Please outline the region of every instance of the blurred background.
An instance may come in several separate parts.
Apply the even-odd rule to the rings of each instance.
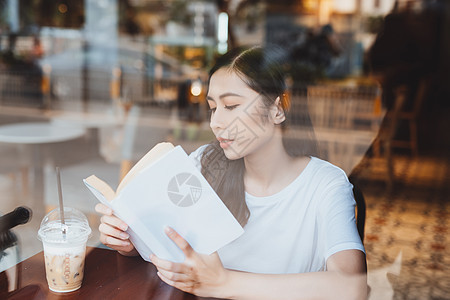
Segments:
[[[286,70],[292,104],[291,115],[298,120],[309,110],[322,157],[342,168],[363,193],[365,200],[365,243],[369,270],[370,299],[450,299],[449,223],[450,149],[450,2],[443,0],[195,0],[82,0],[0,0],[0,213],[5,214],[20,206],[30,207],[34,213],[31,220],[10,230],[14,236],[0,248],[0,272],[42,250],[41,243],[36,237],[41,219],[58,204],[55,167],[61,167],[62,186],[65,203],[80,210],[88,216],[93,233],[88,245],[98,246],[98,215],[93,211],[97,201],[83,185],[82,179],[94,173],[114,187],[133,164],[158,142],[167,141],[181,145],[189,153],[214,138],[209,129],[208,110],[205,98],[208,71],[218,56],[237,46],[276,44],[284,48],[290,57]],[[303,130],[294,120],[290,133],[292,138],[301,138]]]

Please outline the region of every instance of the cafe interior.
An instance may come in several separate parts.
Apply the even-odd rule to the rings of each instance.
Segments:
[[[288,83],[293,115],[309,111],[321,157],[342,169],[360,192],[356,198],[358,229],[363,238],[368,268],[369,299],[450,299],[450,155],[450,2],[445,0],[194,0],[101,0],[22,1],[16,0],[0,0],[0,215],[4,216],[20,207],[27,207],[33,214],[12,228],[1,225],[0,272],[7,270],[43,251],[42,243],[37,236],[41,221],[48,212],[58,208],[62,199],[65,206],[76,208],[87,217],[92,233],[87,243],[89,247],[106,248],[99,240],[100,215],[93,209],[98,201],[82,181],[93,174],[105,181],[114,189],[134,164],[159,142],[169,142],[181,146],[188,154],[215,139],[210,129],[206,97],[209,70],[217,57],[231,49],[241,46],[277,44],[289,53]]]

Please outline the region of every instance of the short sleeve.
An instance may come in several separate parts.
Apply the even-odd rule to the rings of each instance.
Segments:
[[[330,176],[334,177],[328,184],[324,191],[320,207],[320,216],[322,227],[322,236],[325,242],[325,248],[324,255],[325,261],[332,255],[340,251],[354,249],[360,250],[365,253],[364,247],[357,230],[355,216],[355,207],[356,203],[353,194],[352,186],[348,180],[344,172],[331,172]],[[337,171],[341,171],[339,168]]]
[[[190,154],[189,157],[196,167],[201,171],[201,160],[203,153],[207,146],[208,145],[202,145]]]

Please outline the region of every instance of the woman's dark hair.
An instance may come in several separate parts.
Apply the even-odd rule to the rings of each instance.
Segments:
[[[248,48],[235,48],[217,59],[209,74],[209,78],[220,69],[225,69],[236,74],[252,89],[261,95],[264,105],[268,109],[278,97],[287,119],[281,123],[283,134],[283,144],[286,151],[291,157],[304,156],[317,156],[317,148],[311,123],[306,105],[302,105],[303,110],[293,123],[289,111],[291,106],[289,93],[284,75],[284,68],[287,62],[285,53],[279,47],[256,47]],[[243,158],[235,160],[229,160],[225,155],[218,141],[214,141],[206,147],[201,158],[201,167],[202,173],[231,212],[242,226],[246,224],[250,215],[245,199],[244,173],[245,169]],[[291,131],[291,123],[301,130],[301,137],[295,137]]]

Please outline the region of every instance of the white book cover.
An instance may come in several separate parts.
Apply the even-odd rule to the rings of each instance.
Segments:
[[[124,177],[127,181],[125,185],[119,187],[117,192],[105,190],[104,183],[94,176],[84,179],[86,185],[99,201],[112,208],[115,214],[129,225],[128,233],[132,242],[143,259],[149,261],[152,253],[163,259],[181,263],[184,259],[184,253],[167,236],[164,231],[165,227],[170,226],[189,242],[195,251],[205,254],[211,254],[240,236],[244,231],[240,225],[181,147],[177,146],[171,149],[146,166],[137,168],[140,162],[130,171],[139,170],[130,178]]]

